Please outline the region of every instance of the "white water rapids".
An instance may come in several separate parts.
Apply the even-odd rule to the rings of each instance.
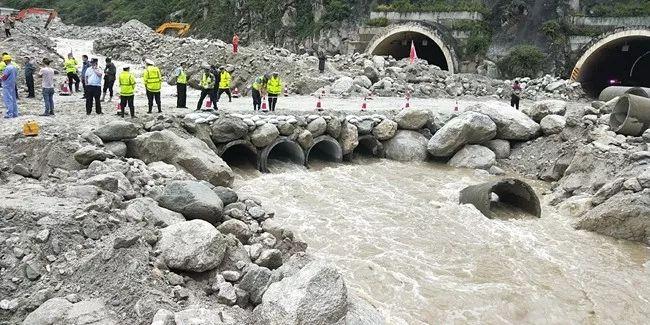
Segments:
[[[650,318],[650,250],[644,246],[572,229],[572,218],[556,214],[552,208],[544,205],[542,219],[506,220],[489,220],[472,207],[457,204],[459,191],[466,186],[482,182],[491,178],[473,171],[454,169],[430,163],[407,164],[386,160],[370,160],[306,170],[298,167],[276,167],[273,174],[250,173],[234,181],[237,192],[261,198],[265,206],[276,209],[276,218],[309,244],[309,252],[336,265],[344,274],[348,288],[368,300],[384,314],[388,324],[608,324],[616,323],[646,324]]]

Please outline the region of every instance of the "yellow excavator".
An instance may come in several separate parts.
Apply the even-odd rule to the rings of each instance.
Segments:
[[[175,35],[179,37],[184,37],[188,35],[190,30],[191,25],[186,23],[172,22],[166,22],[158,27],[156,30],[157,33],[165,35]]]

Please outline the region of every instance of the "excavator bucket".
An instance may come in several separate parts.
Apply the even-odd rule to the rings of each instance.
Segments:
[[[166,22],[158,27],[156,30],[157,33],[165,35],[174,35],[179,37],[183,37],[188,36],[191,25],[186,23],[170,22]]]

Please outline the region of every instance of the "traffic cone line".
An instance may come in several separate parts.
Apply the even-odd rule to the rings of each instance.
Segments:
[[[364,97],[363,102],[361,106],[361,111],[366,111],[367,109],[367,99],[368,98]]]
[[[316,109],[317,111],[321,111],[323,110],[321,100],[321,96],[319,96],[316,104]]]
[[[459,111],[458,103],[457,99],[455,103],[454,111],[457,112]]]
[[[410,94],[407,90],[406,97],[406,101],[404,109],[405,108],[410,108]]]
[[[268,111],[266,97],[265,95],[262,100],[261,109],[261,111],[266,112]]]
[[[237,98],[241,97],[240,91],[239,90],[237,86],[233,91],[232,93],[232,97]]]
[[[288,97],[289,95],[287,88],[285,88],[284,91],[283,95],[285,96],[283,97]]]

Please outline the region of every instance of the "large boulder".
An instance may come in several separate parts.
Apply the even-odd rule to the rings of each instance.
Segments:
[[[347,289],[342,276],[335,268],[322,262],[311,262],[295,274],[270,285],[264,294],[260,305],[255,309],[254,313],[257,317],[256,324],[278,325],[283,324],[301,324],[320,325],[339,324],[346,317],[348,300]]]
[[[319,117],[308,123],[307,128],[308,131],[311,132],[314,138],[324,134],[327,130],[327,122],[323,117]]]
[[[249,294],[249,300],[254,304],[259,304],[262,300],[263,295],[268,287],[272,272],[268,268],[259,266],[255,264],[251,264],[247,266],[247,272],[236,286],[237,289],[243,290]]]
[[[566,125],[566,120],[563,116],[555,115],[546,115],[541,121],[540,125],[543,133],[546,135],[556,134],[562,132]]]
[[[94,161],[104,161],[107,159],[116,157],[113,153],[100,149],[94,146],[85,146],[74,152],[73,157],[79,164],[84,165],[89,165]]]
[[[449,160],[448,164],[454,167],[461,168],[488,169],[496,164],[496,156],[493,151],[483,146],[477,145],[467,145],[459,151]]]
[[[222,219],[223,203],[217,194],[213,191],[206,184],[194,181],[173,181],[166,186],[162,194],[158,198],[159,206],[181,213],[186,219],[201,219],[213,223],[219,223]]]
[[[530,107],[524,107],[521,111],[530,117],[535,121],[539,123],[545,116],[550,115],[564,115],[566,111],[567,107],[567,102],[560,100],[544,100],[536,102]]]
[[[127,139],[132,139],[138,136],[138,129],[136,125],[130,122],[119,120],[114,120],[100,127],[93,132],[104,142],[119,141]]]
[[[506,140],[496,139],[485,142],[485,143],[481,144],[483,145],[491,150],[495,153],[497,159],[504,159],[509,157],[511,149],[510,142]]]
[[[46,301],[38,307],[38,308],[27,315],[22,324],[25,325],[44,325],[61,324],[67,312],[74,304],[63,298],[53,298]]]
[[[105,149],[109,152],[113,153],[115,156],[120,157],[125,157],[127,152],[127,147],[125,143],[121,141],[115,141],[113,142],[109,142],[105,144]]]
[[[419,132],[406,130],[401,130],[397,132],[395,136],[384,144],[386,158],[399,161],[423,161],[427,159],[427,139],[421,134]]]
[[[356,126],[348,122],[344,122],[340,132],[339,141],[341,145],[343,155],[346,155],[352,153],[359,143],[358,138],[359,140],[359,135]]]
[[[249,228],[247,224],[242,221],[235,219],[231,219],[224,222],[216,228],[223,234],[231,234],[237,238],[242,244],[247,244],[249,240],[253,234]]]
[[[142,160],[147,164],[158,161],[162,161],[174,165],[183,169],[198,179],[205,180],[216,186],[230,186],[234,179],[234,174],[228,165],[213,151],[203,142],[199,139],[193,138],[184,139],[168,129],[161,131],[149,132],[139,136],[134,139],[127,141],[127,156]]]
[[[492,139],[496,136],[497,130],[496,124],[486,115],[474,112],[465,112],[447,123],[431,137],[428,143],[427,149],[432,156],[439,157],[446,157],[451,155],[456,152],[459,148],[466,144],[478,144]]]
[[[174,224],[162,229],[160,239],[156,245],[156,249],[160,251],[160,255],[165,264],[171,269],[184,271],[197,272],[204,272],[215,268],[220,264],[224,257],[226,250],[226,238],[213,226],[209,223],[203,220],[192,220]]]
[[[249,129],[247,124],[241,118],[233,117],[227,118],[220,118],[216,120],[211,126],[212,132],[211,136],[212,140],[216,143],[225,143],[236,140],[242,138],[247,134]]]
[[[185,217],[180,213],[161,207],[158,204],[154,199],[147,197],[143,198],[138,198],[130,201],[125,211],[126,216],[132,220],[139,221],[145,220],[149,223],[161,228],[185,221],[186,221]]]
[[[487,115],[494,121],[497,126],[497,138],[507,140],[528,140],[534,137],[540,129],[539,125],[529,117],[523,113],[505,104],[492,102],[484,104],[479,104],[468,107],[467,110]]]
[[[247,324],[248,320],[250,317],[250,312],[237,307],[230,308],[226,307],[215,309],[197,308],[195,305],[189,308],[175,313],[170,324],[163,324],[166,325],[234,325]]]
[[[83,325],[87,324],[116,325],[119,324],[113,312],[109,310],[101,300],[96,299],[78,302],[74,304],[63,298],[56,298],[48,299],[35,310],[28,314],[22,323],[24,325]]]
[[[576,225],[576,228],[591,231],[621,239],[637,241],[650,246],[650,189],[639,192],[630,194],[622,192],[610,198],[606,201],[593,209],[585,213]]]
[[[398,124],[400,129],[411,130],[417,130],[422,128],[428,122],[431,117],[431,114],[429,110],[418,108],[409,108],[401,110],[396,116],[395,120]]]
[[[261,148],[265,147],[271,144],[276,140],[279,135],[279,131],[275,125],[269,123],[265,123],[254,130],[251,135],[251,141],[256,147]]]
[[[343,76],[335,81],[332,85],[331,88],[331,92],[334,94],[341,94],[349,92],[352,88],[354,84],[354,79],[351,79],[353,78],[347,76]]]
[[[378,140],[383,141],[387,140],[391,138],[396,134],[398,127],[397,123],[389,119],[385,119],[372,129],[372,133]]]
[[[341,120],[335,117],[332,117],[327,123],[327,133],[334,138],[338,138],[339,137],[341,132],[342,124]]]

